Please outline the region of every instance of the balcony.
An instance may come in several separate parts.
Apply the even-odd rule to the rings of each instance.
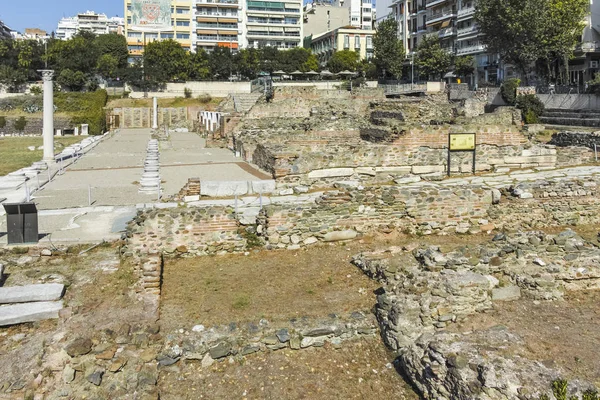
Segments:
[[[195,4],[199,5],[212,4],[219,4],[234,5],[238,5],[238,0],[196,0]]]
[[[600,51],[600,42],[585,42],[578,44],[575,49],[576,51],[581,52],[587,53],[588,52],[593,52]]]
[[[427,29],[426,25],[421,25],[423,26],[419,26],[417,32],[418,34],[423,33],[424,33],[428,30]]]
[[[475,7],[470,7],[468,8],[463,8],[459,10],[458,9],[457,15],[458,19],[465,19],[469,18],[473,16],[475,12]]]
[[[200,16],[219,17],[226,17],[237,18],[238,16],[237,11],[236,13],[228,12],[207,11],[198,11],[197,13],[196,11],[196,16]]]
[[[449,10],[445,10],[438,12],[437,12],[427,17],[427,24],[432,24],[438,22],[440,22],[446,19],[452,18],[456,16],[456,12],[451,9],[447,9]]]
[[[457,32],[458,37],[463,36],[480,33],[479,32],[479,26],[477,25],[473,25],[468,27],[458,29]]]
[[[427,9],[428,8],[438,5],[442,4],[448,1],[449,0],[427,0],[426,5]]]
[[[455,27],[447,27],[449,28],[445,28],[438,31],[438,36],[439,38],[443,38],[453,36],[457,34],[457,31]]]
[[[485,52],[486,49],[485,45],[481,44],[476,44],[478,45],[466,46],[458,48],[456,54],[459,55],[463,55],[474,54],[478,53]]]

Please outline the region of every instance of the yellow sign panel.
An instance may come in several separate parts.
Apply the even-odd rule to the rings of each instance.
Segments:
[[[452,134],[451,132],[449,142],[449,149],[452,151],[462,151],[475,150],[475,133],[463,134]]]

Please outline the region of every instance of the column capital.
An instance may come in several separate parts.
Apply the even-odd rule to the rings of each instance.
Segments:
[[[48,81],[52,81],[52,79],[54,75],[54,70],[37,70],[42,74],[42,78],[44,82]]]

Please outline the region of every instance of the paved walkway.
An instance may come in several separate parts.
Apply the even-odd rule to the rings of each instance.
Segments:
[[[39,228],[41,243],[52,242],[94,242],[118,239],[126,224],[137,213],[136,204],[157,202],[158,194],[138,194],[138,182],[141,177],[147,144],[151,137],[150,129],[130,129],[121,131],[106,139],[66,169],[62,175],[57,175],[31,197],[39,209]],[[194,133],[173,133],[167,142],[160,142],[160,174],[162,181],[163,197],[174,195],[186,184],[189,178],[196,177],[206,181],[215,180],[248,181],[268,178],[265,174],[242,162],[226,149],[206,149],[204,140]],[[6,244],[6,217],[0,211],[0,245]],[[14,191],[11,201],[23,201],[25,197],[24,187]]]
[[[89,206],[90,191],[93,206],[119,206],[150,202],[158,200],[158,194],[148,194],[138,193],[147,143],[151,139],[150,129],[132,129],[121,131],[99,145],[66,170],[64,174],[58,177],[33,196],[40,209],[57,209]],[[162,181],[163,197],[174,195],[186,184],[189,178],[198,177],[202,180],[261,180],[260,172],[240,166],[239,160],[227,149],[206,149],[204,140],[194,133],[173,133],[168,142],[160,142],[160,174]]]

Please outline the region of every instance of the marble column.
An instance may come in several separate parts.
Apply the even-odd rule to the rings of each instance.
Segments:
[[[54,70],[40,70],[43,80],[43,160],[49,163],[55,162],[54,155],[54,114],[53,91],[53,80]]]
[[[153,123],[152,128],[154,129],[158,129],[158,106],[157,97],[154,97],[153,100]]]

